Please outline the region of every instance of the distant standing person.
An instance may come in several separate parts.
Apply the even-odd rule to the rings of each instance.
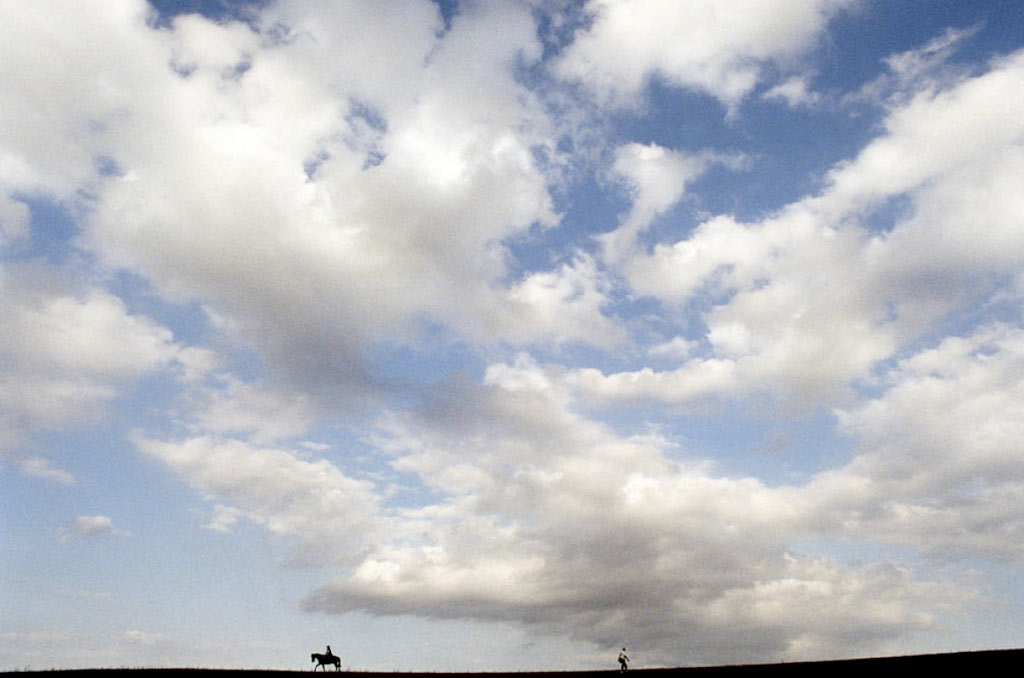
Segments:
[[[618,656],[618,661],[620,665],[620,672],[626,672],[628,669],[628,663],[629,659],[626,653],[626,649],[624,646]]]

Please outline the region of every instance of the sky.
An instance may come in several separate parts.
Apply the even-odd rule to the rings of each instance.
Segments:
[[[1024,6],[1013,0],[530,0],[0,1],[0,670],[137,666],[309,669],[308,655],[330,644],[346,669],[450,671],[612,668],[623,645],[637,667],[769,662],[1024,647],[1024,129]]]

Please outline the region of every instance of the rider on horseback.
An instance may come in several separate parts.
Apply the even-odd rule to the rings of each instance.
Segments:
[[[323,668],[326,672],[326,665],[333,665],[336,671],[341,671],[341,661],[339,657],[333,653],[329,645],[328,644],[326,654],[316,653],[311,653],[311,661],[317,664],[314,668],[314,671],[319,668]]]

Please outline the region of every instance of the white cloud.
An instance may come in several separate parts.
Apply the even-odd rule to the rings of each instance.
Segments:
[[[674,359],[681,361],[689,357],[696,349],[698,343],[680,336],[675,336],[671,340],[657,344],[648,349],[649,354],[656,357],[664,357]]]
[[[245,513],[235,507],[218,504],[214,506],[214,514],[210,521],[205,525],[206,529],[223,533],[230,533],[232,528],[239,519],[245,517]]]
[[[70,526],[58,528],[58,536],[62,543],[66,543],[76,538],[88,538],[100,535],[125,535],[123,531],[116,527],[110,517],[103,515],[83,515],[76,518]]]
[[[96,516],[79,516],[75,521],[75,532],[82,536],[91,536],[97,534],[114,534],[116,530],[111,519],[106,516],[98,515]]]
[[[733,1],[685,3],[671,1],[600,0],[587,6],[594,19],[591,25],[579,31],[575,40],[557,65],[560,76],[579,81],[606,101],[633,107],[650,77],[660,77],[669,84],[705,92],[733,108],[757,85],[766,64],[786,64],[814,47],[830,18],[848,3],[805,0],[798,2]]]
[[[661,372],[648,368],[604,376],[591,368],[582,369],[576,382],[585,394],[600,396],[649,397],[679,402],[718,395],[737,396],[766,389],[799,401],[839,395],[851,381],[859,378],[894,350],[894,334],[884,301],[879,300],[877,284],[865,279],[865,236],[854,229],[837,230],[821,225],[819,216],[798,206],[760,224],[745,226],[723,216],[701,224],[685,241],[656,247],[650,255],[638,255],[625,263],[625,271],[633,289],[680,306],[693,299],[726,299],[703,314],[711,354],[691,356],[677,368]]]
[[[218,505],[208,528],[224,532],[241,516],[266,527],[269,532],[295,541],[294,557],[305,563],[352,563],[362,557],[381,525],[374,490],[368,483],[350,478],[325,459],[307,460],[301,455],[286,449],[259,447],[237,440],[212,437],[198,437],[179,442],[166,442],[140,438],[135,442],[141,451],[160,460],[211,499],[228,503]]]
[[[547,113],[514,76],[516,65],[540,55],[529,7],[503,4],[466,7],[440,39],[438,10],[431,3],[409,3],[407,12],[383,12],[373,4],[335,8],[320,22],[303,3],[286,3],[267,10],[263,35],[237,23],[214,24],[196,16],[178,18],[170,29],[156,30],[137,23],[84,22],[81,41],[63,46],[69,60],[92,45],[103,45],[104,58],[84,61],[114,90],[133,94],[104,119],[102,139],[119,171],[100,177],[79,172],[74,183],[89,186],[88,219],[82,240],[107,266],[127,268],[153,282],[161,295],[176,300],[197,299],[241,341],[251,342],[267,364],[295,384],[316,390],[359,391],[370,386],[363,352],[380,335],[400,342],[414,338],[422,322],[439,322],[470,339],[488,341],[508,335],[527,342],[576,333],[595,336],[588,320],[552,327],[546,294],[539,309],[524,308],[523,294],[511,297],[501,285],[508,273],[503,238],[555,221],[545,176],[534,158],[534,148],[550,145]],[[68,101],[62,115],[83,125],[94,112]],[[378,70],[352,55],[372,46],[373,53],[388,53]],[[61,89],[56,71],[45,84]],[[84,146],[71,152],[91,156],[97,152]],[[592,308],[570,312],[597,318]]]
[[[706,222],[683,241],[632,254],[622,268],[632,289],[680,306],[696,298],[722,299],[704,315],[711,355],[682,354],[676,371],[644,369],[607,375],[586,367],[555,377],[528,359],[489,368],[483,385],[453,387],[414,416],[392,416],[382,434],[399,470],[413,473],[447,500],[402,514],[396,539],[374,550],[353,572],[306,599],[310,609],[339,610],[361,607],[383,613],[518,620],[538,630],[573,628],[580,637],[603,646],[635,633],[657,646],[665,663],[872,654],[895,646],[976,598],[974,587],[959,581],[934,581],[888,562],[854,566],[795,555],[788,545],[804,537],[825,536],[922,548],[929,555],[955,549],[976,554],[1017,555],[1019,551],[1019,467],[1019,337],[1004,328],[909,359],[891,374],[892,387],[875,403],[841,414],[845,431],[861,440],[849,467],[821,473],[804,486],[772,488],[753,478],[717,478],[705,468],[671,460],[687,455],[657,436],[624,437],[577,413],[573,394],[689,401],[712,396],[743,396],[762,389],[814,406],[854,401],[853,387],[963,301],[894,281],[928,273],[962,277],[1007,273],[1020,263],[1017,159],[1021,123],[990,103],[1020,96],[1016,59],[1006,59],[978,78],[964,78],[944,92],[927,92],[890,114],[886,133],[851,162],[836,169],[826,190],[751,225],[723,215]],[[679,199],[686,178],[665,168],[647,177],[634,165],[621,166],[638,178],[637,214],[652,215]],[[867,226],[873,210],[895,195],[909,199],[912,208],[880,236]],[[968,148],[948,145],[954,129],[979,142]],[[985,298],[994,288],[982,286],[970,298]],[[645,227],[643,216],[625,242]],[[737,648],[737,632],[750,642]]]
[[[289,394],[243,382],[229,374],[222,374],[217,377],[214,384],[193,388],[189,398],[189,407],[195,427],[207,433],[220,434],[248,435],[254,442],[263,443],[299,436],[306,431],[313,421],[315,413],[305,394]]]
[[[141,0],[88,4],[76,8],[60,2],[42,2],[27,6],[5,1],[0,56],[0,77],[11,94],[0,101],[0,192],[23,194],[47,193],[62,199],[75,199],[75,193],[96,178],[98,157],[110,154],[109,126],[128,113],[132,94],[121,79],[108,77],[108,73],[142,72],[153,53],[153,41],[139,40],[148,10],[147,4]],[[54,26],[73,26],[75,30],[54,30]],[[116,34],[117,40],[105,39]]]
[[[73,485],[76,481],[75,477],[70,473],[55,466],[46,459],[39,457],[32,457],[19,460],[19,465],[22,471],[27,475],[40,478],[62,485]]]
[[[849,534],[899,543],[912,543],[933,556],[955,553],[987,553],[1016,558],[1021,556],[1020,536],[1024,531],[1024,514],[1020,500],[1024,495],[1024,475],[1021,471],[1024,398],[1024,334],[1019,328],[996,325],[984,327],[967,336],[946,338],[936,347],[918,353],[901,362],[886,375],[887,390],[878,397],[839,414],[843,430],[860,437],[858,453],[849,465],[823,474],[808,486],[808,493],[826,509],[813,512],[824,521],[842,525]]]
[[[604,376],[592,369],[581,370],[577,383],[591,395],[659,398],[674,401],[714,395],[739,395],[764,388],[807,403],[846,395],[848,386],[870,375],[872,368],[922,336],[939,320],[1002,291],[1000,282],[1024,262],[1021,220],[1024,179],[1016,169],[1024,157],[1024,118],[1014,114],[1021,94],[1024,56],[1018,54],[994,62],[988,73],[961,79],[944,91],[926,90],[888,115],[885,132],[851,160],[834,168],[824,192],[793,204],[759,222],[743,224],[728,216],[713,217],[678,242],[657,245],[650,254],[636,252],[621,266],[632,289],[679,306],[696,301],[713,303],[704,315],[711,352],[664,373],[646,369]],[[907,209],[879,230],[868,225],[876,210],[896,199],[907,201]]]
[[[143,374],[171,364],[178,350],[169,331],[143,316],[128,313],[121,299],[100,289],[83,284],[80,289],[46,266],[14,264],[0,269],[0,314],[4,319],[0,332],[0,450],[12,451],[31,432],[41,428],[55,428],[91,421],[101,413],[124,385]],[[26,469],[45,470],[37,462]]]
[[[655,144],[630,143],[617,148],[612,170],[627,186],[631,194],[631,208],[616,230],[600,238],[605,258],[616,263],[631,253],[638,235],[647,229],[654,218],[670,208],[682,198],[687,184],[704,172],[708,165],[715,161],[724,160],[711,153],[688,154],[664,148]]]
[[[502,333],[508,340],[525,343],[537,340],[545,340],[555,343],[571,341],[585,341],[595,346],[611,347],[625,339],[625,332],[601,311],[608,301],[607,294],[610,285],[591,257],[580,254],[571,264],[565,264],[558,270],[532,273],[509,290],[515,322],[505,321]]]
[[[892,106],[903,104],[916,93],[925,89],[941,89],[948,80],[958,77],[957,70],[948,65],[949,58],[965,41],[977,33],[979,26],[962,29],[948,28],[944,34],[933,39],[921,47],[890,55],[884,60],[889,72],[881,75],[865,85],[857,92],[844,96],[844,102],[848,103],[861,101]]]
[[[635,400],[659,399],[669,402],[684,402],[697,401],[711,396],[735,394],[740,391],[741,383],[738,378],[736,361],[697,358],[688,360],[675,370],[659,371],[647,366],[636,371],[620,372],[606,375],[595,368],[578,368],[567,376],[567,382],[577,388],[584,397]]]
[[[807,498],[799,488],[769,488],[756,479],[715,477],[702,467],[670,460],[680,453],[659,436],[619,436],[601,424],[572,413],[568,393],[525,356],[512,365],[492,365],[483,386],[455,385],[415,415],[394,415],[381,425],[381,443],[395,458],[395,468],[415,473],[444,498],[435,504],[398,511],[391,538],[381,540],[351,572],[306,598],[307,609],[327,611],[366,609],[376,613],[518,621],[537,633],[569,630],[573,637],[606,647],[627,638],[644,638],[646,661],[668,664],[821,657],[872,653],[913,631],[933,627],[938,610],[962,605],[974,595],[971,589],[956,583],[921,581],[908,571],[877,565],[854,568],[788,554],[785,544],[807,530]],[[738,646],[737,632],[750,641]],[[805,603],[795,611],[793,596]]]
[[[970,587],[951,585],[947,582],[921,582],[907,569],[881,564],[854,569],[841,566],[830,560],[786,557],[776,578],[758,581],[730,590],[709,606],[708,615],[713,625],[729,628],[745,637],[780,640],[786,647],[779,655],[788,661],[810,660],[835,657],[835,648],[842,646],[849,655],[877,655],[881,652],[898,652],[900,637],[935,627],[944,612],[961,607],[976,595]]]
[[[794,76],[771,88],[761,96],[766,99],[776,99],[784,101],[790,108],[807,107],[815,105],[820,99],[820,95],[809,90],[808,79],[802,76]]]
[[[338,95],[354,94],[389,118],[396,107],[404,107],[419,92],[423,63],[428,58],[436,58],[439,32],[444,28],[440,12],[435,4],[416,0],[404,0],[390,9],[372,2],[335,3],[328,7],[306,0],[283,0],[270,6],[259,16],[264,34],[286,31],[289,45],[277,54],[260,54],[272,59],[280,76],[266,82],[276,87],[286,86],[289,93],[302,93],[301,97],[268,97],[264,104],[285,107],[282,112],[294,113],[297,120],[306,120],[309,112],[302,105],[318,100],[325,104]],[[334,115],[327,106],[319,110],[330,120]],[[389,59],[367,59],[367,55],[385,54]],[[502,51],[496,48],[491,54],[497,59],[501,58]],[[511,30],[505,35],[514,40],[515,31]],[[472,30],[463,35],[472,36]]]
[[[838,216],[868,208],[891,196],[920,190],[936,180],[947,181],[970,177],[1001,161],[1005,154],[1018,151],[1024,132],[1020,117],[1015,115],[1021,87],[1021,73],[1024,68],[1024,54],[1018,53],[993,63],[989,71],[977,77],[964,78],[938,92],[928,89],[918,92],[907,104],[892,111],[885,121],[885,133],[862,150],[854,160],[840,165],[830,173],[831,185],[823,199]]]

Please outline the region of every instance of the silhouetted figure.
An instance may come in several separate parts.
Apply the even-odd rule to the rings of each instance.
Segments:
[[[628,663],[629,659],[626,653],[626,649],[624,646],[618,656],[618,661],[620,665],[620,672],[626,672],[628,669]]]
[[[314,671],[318,668],[323,667],[326,672],[326,665],[333,665],[336,671],[340,671],[340,658],[332,653],[330,646],[327,646],[327,654],[315,653],[311,653],[311,661],[317,663],[317,666],[314,666]]]

